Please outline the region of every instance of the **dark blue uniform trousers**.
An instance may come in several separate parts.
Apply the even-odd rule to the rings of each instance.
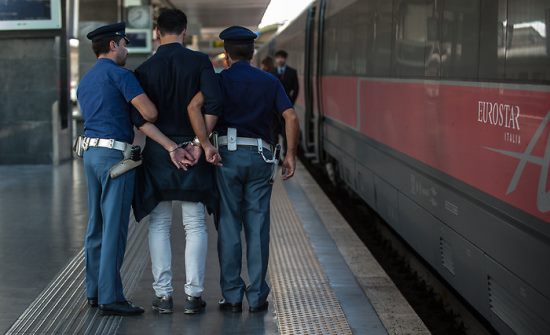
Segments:
[[[270,291],[265,279],[268,267],[269,249],[270,214],[270,203],[272,186],[269,182],[273,165],[265,162],[258,152],[257,147],[247,146],[239,146],[237,151],[229,151],[225,146],[220,148],[223,166],[216,169],[217,184],[220,194],[220,217],[218,231],[218,252],[221,274],[220,282],[223,296],[228,303],[237,303],[242,302],[245,293],[250,307],[257,307],[264,303]],[[245,232],[247,262],[250,284],[247,288],[241,276],[242,260],[241,231],[243,227]],[[271,158],[271,153],[264,150],[265,158]]]
[[[84,165],[88,189],[88,201],[89,219],[85,242],[86,268],[86,286],[88,298],[97,297],[99,304],[107,304],[125,301],[120,273],[120,269],[122,265],[126,246],[130,210],[134,187],[134,169],[114,179],[109,178],[109,169],[116,163],[123,159],[123,153],[117,150],[91,147],[84,154]]]

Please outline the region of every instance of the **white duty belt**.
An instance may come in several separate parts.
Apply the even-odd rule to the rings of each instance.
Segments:
[[[252,138],[238,137],[237,137],[235,142],[237,146],[247,146],[262,147],[262,148],[267,150],[272,151],[272,149],[271,145],[261,139]],[[222,136],[218,137],[218,145],[228,145],[229,141],[228,136]]]
[[[90,138],[86,137],[83,142],[83,149],[86,150],[90,147],[101,147],[105,148],[112,149],[124,152],[129,144],[119,141],[112,139]]]

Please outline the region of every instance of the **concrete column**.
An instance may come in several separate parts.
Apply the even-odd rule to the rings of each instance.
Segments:
[[[80,42],[79,49],[79,72],[82,77],[96,62],[96,58],[91,49],[91,43],[86,37],[87,33],[102,25],[125,20],[123,10],[123,1],[119,0],[80,0],[80,25],[79,38]],[[151,55],[145,54],[130,54],[127,60],[126,68],[133,70],[147,59]],[[143,5],[150,4],[150,0],[140,0],[139,3]]]
[[[96,57],[93,52],[91,46],[91,41],[86,38],[86,34],[100,26],[120,21],[121,16],[120,13],[121,6],[120,1],[114,0],[79,0],[79,29],[78,38],[80,42],[79,45],[79,72],[81,77],[96,63]]]
[[[68,69],[66,21],[66,0],[62,0],[62,16],[63,28],[59,30],[21,31],[0,32],[0,93],[0,164],[51,164],[71,158],[70,143],[70,115]],[[54,154],[54,140],[56,144],[56,151]]]

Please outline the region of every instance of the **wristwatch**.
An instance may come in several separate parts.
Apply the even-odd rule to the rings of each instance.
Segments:
[[[196,146],[200,147],[201,144],[198,138],[199,137],[195,137],[192,141],[191,144],[194,146]]]

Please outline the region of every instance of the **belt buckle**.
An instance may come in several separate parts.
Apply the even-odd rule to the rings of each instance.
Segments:
[[[227,131],[227,138],[228,144],[227,142],[228,151],[236,151],[237,149],[237,140],[238,142],[237,135],[237,129],[235,128],[228,128]]]

